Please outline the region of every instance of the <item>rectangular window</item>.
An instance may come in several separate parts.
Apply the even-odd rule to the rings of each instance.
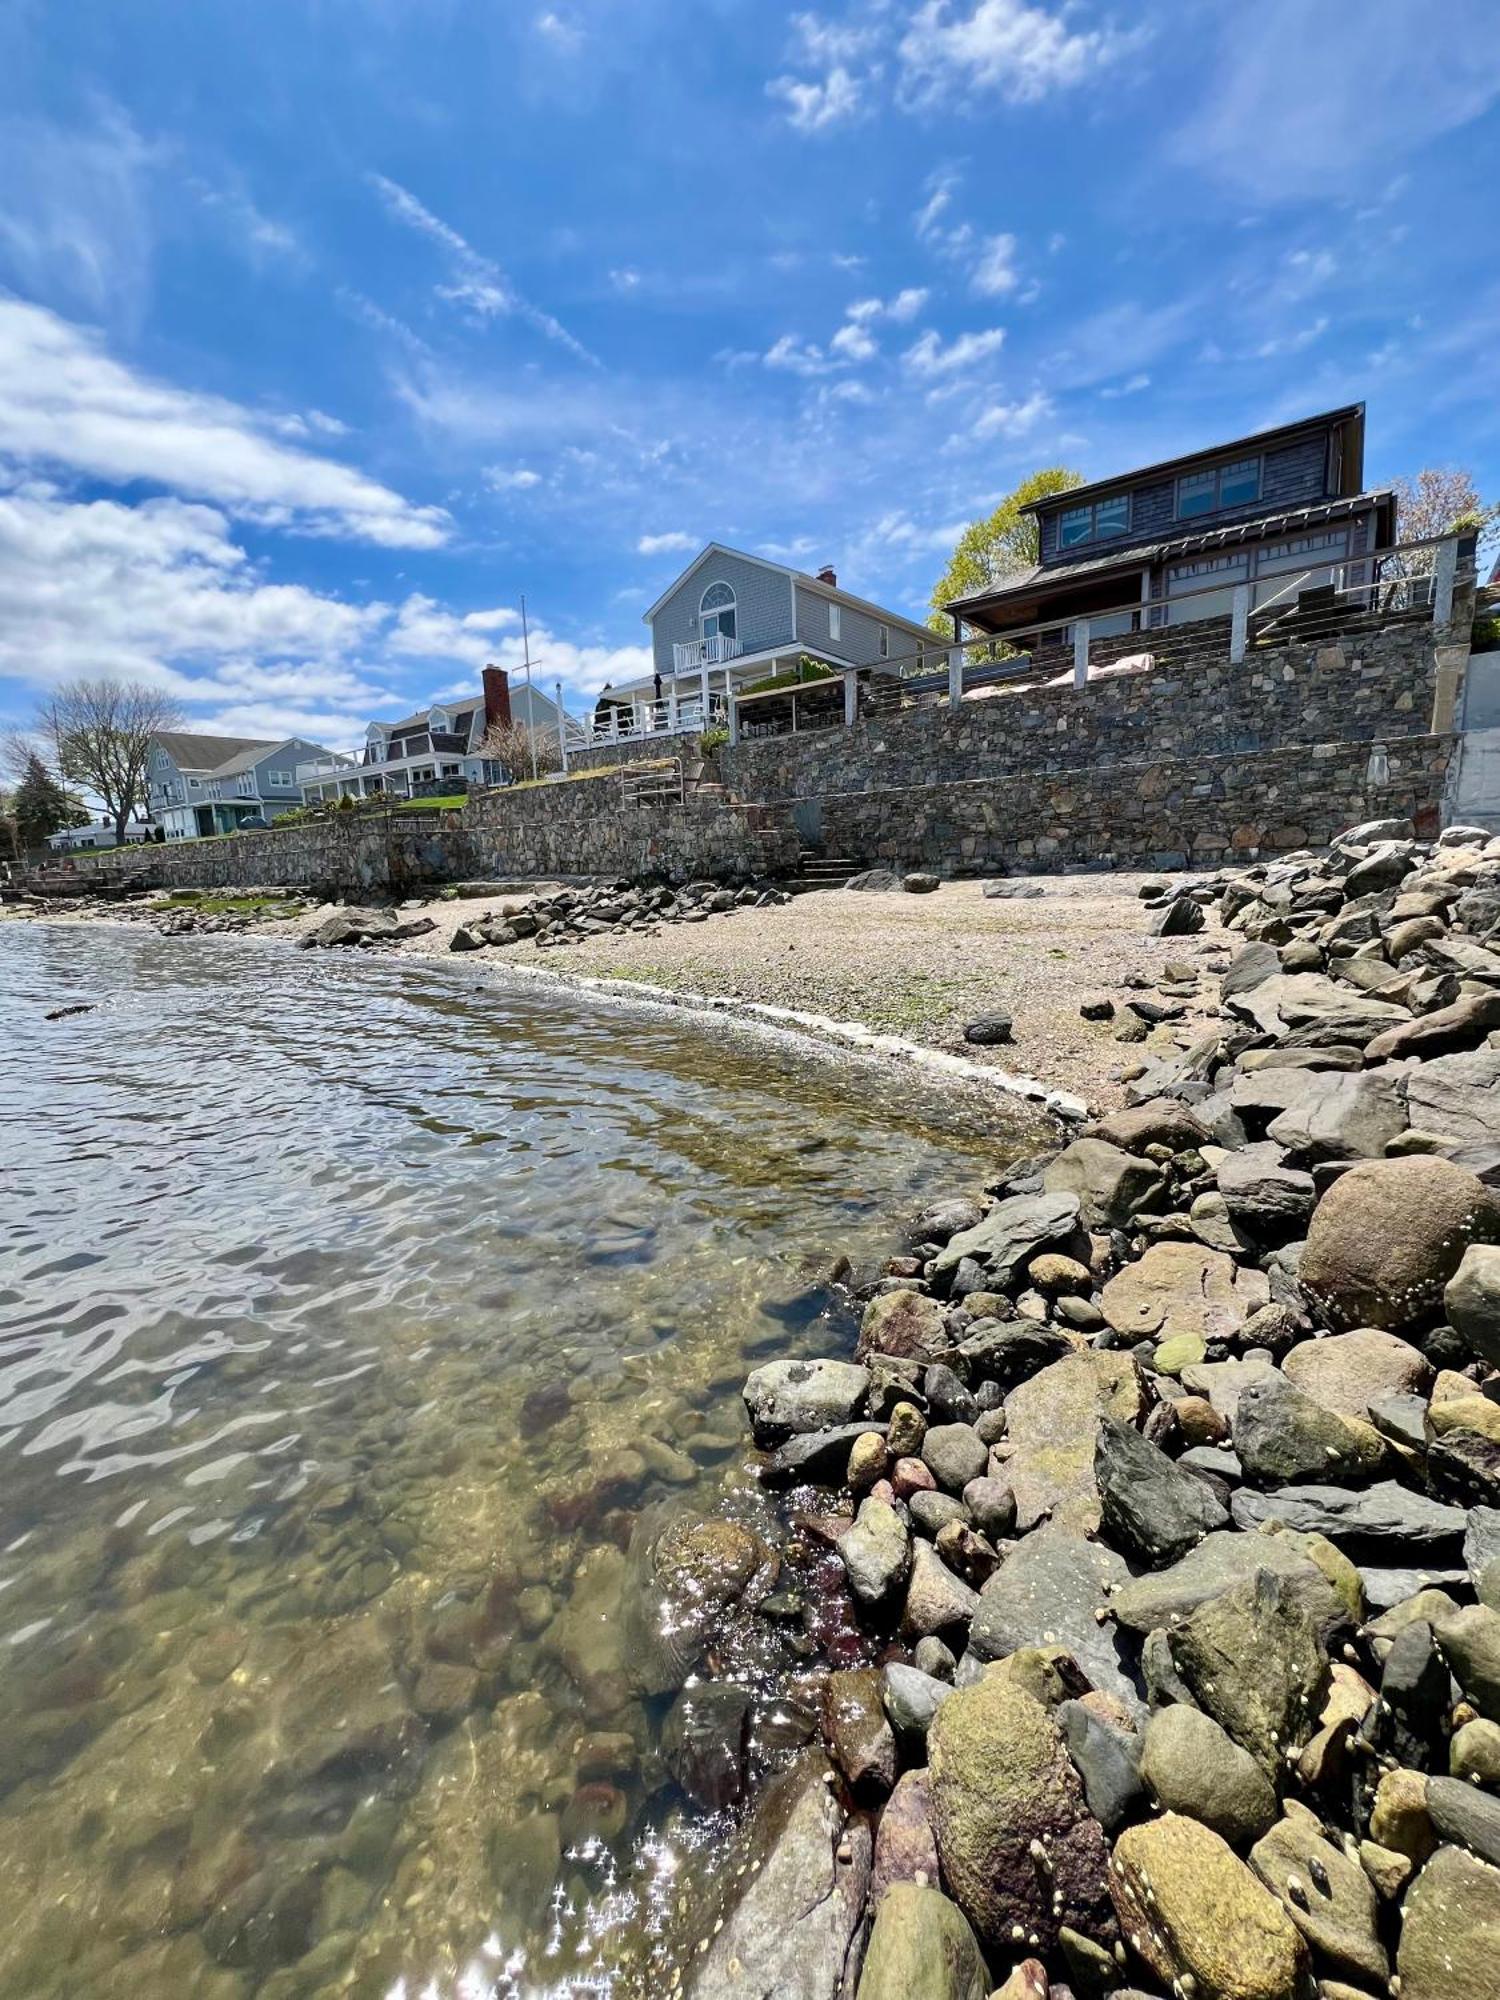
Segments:
[[[1096,538],[1104,538],[1128,533],[1130,508],[1129,495],[1124,494],[1097,503],[1094,512],[1094,533]]]
[[[883,624],[879,626],[878,639],[879,657],[884,660],[889,658],[890,650],[890,636],[889,627]]]
[[[831,640],[838,642],[841,638],[841,607],[837,604],[829,604],[829,635]]]
[[[1227,463],[1215,468],[1182,476],[1177,483],[1177,514],[1179,518],[1189,518],[1254,503],[1260,498],[1262,461],[1257,457]]]
[[[1059,544],[1063,548],[1076,546],[1091,539],[1093,511],[1088,506],[1066,510],[1059,516]]]

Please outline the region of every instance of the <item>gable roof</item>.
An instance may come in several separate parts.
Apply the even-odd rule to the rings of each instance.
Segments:
[[[870,614],[880,621],[926,635],[930,629],[905,614],[893,611],[835,585],[827,584],[814,575],[712,540],[705,545],[642,616],[648,625],[690,574],[710,555],[728,556],[787,578],[817,594]]]
[[[1019,511],[1030,513],[1061,505],[1070,505],[1149,479],[1169,476],[1184,468],[1240,450],[1261,451],[1313,429],[1345,424],[1356,427],[1357,450],[1346,460],[1345,475],[1356,487],[1362,475],[1364,406],[1362,402],[1307,417],[1263,431],[1202,448],[1142,467],[1132,469],[1024,504]]]
[[[182,731],[156,732],[152,741],[164,750],[180,770],[215,773],[220,771],[232,760],[242,759],[249,752],[257,753],[248,760],[253,763],[266,753],[281,746],[278,741],[203,734]]]

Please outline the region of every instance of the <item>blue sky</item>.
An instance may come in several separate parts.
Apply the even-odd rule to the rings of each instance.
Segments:
[[[539,675],[578,701],[643,664],[641,612],[703,541],[715,538],[814,568],[831,560],[851,589],[918,613],[960,527],[1036,465],[1063,460],[1093,477],[1354,398],[1368,401],[1371,482],[1436,463],[1464,464],[1499,494],[1500,124],[1492,0],[1368,0],[1355,17],[1321,0],[1148,0],[1110,10],[1083,0],[853,0],[812,13],[751,0],[198,0],[0,0],[0,721],[23,719],[48,682],[79,672],[133,673],[174,689],[194,726],[353,743],[368,719],[474,683],[486,657],[516,665],[525,592]]]

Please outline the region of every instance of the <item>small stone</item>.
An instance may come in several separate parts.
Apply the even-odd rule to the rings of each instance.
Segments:
[[[1194,2000],[1299,2000],[1308,1977],[1308,1948],[1279,1903],[1217,1833],[1193,1820],[1169,1813],[1156,1822],[1127,1829],[1116,1844],[1109,1881],[1121,1928],[1155,1977],[1182,1999],[1190,1993]]]
[[[837,1547],[854,1595],[865,1605],[875,1607],[895,1597],[903,1588],[911,1571],[911,1538],[905,1524],[892,1506],[872,1496],[863,1500],[853,1525],[840,1537]]]
[[[891,1460],[887,1441],[875,1433],[867,1433],[855,1439],[851,1447],[846,1482],[855,1493],[865,1492],[887,1473]]]
[[[1011,1015],[1002,1011],[992,1011],[973,1020],[966,1025],[963,1032],[965,1041],[977,1046],[991,1046],[1009,1043],[1012,1039],[1013,1023]]]
[[[1254,1757],[1235,1743],[1212,1717],[1184,1704],[1171,1704],[1153,1715],[1146,1731],[1140,1770],[1146,1784],[1162,1810],[1185,1815],[1210,1827],[1233,1846],[1244,1849],[1265,1834],[1277,1820],[1278,1806],[1275,1790]]]
[[[899,1400],[891,1411],[886,1440],[892,1459],[913,1458],[920,1456],[926,1430],[926,1419],[913,1403]]]

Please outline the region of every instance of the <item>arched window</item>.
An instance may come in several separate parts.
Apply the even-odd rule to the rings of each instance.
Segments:
[[[705,640],[720,636],[733,638],[736,634],[736,601],[734,592],[726,582],[715,582],[705,590],[700,601],[700,617],[701,635]]]

